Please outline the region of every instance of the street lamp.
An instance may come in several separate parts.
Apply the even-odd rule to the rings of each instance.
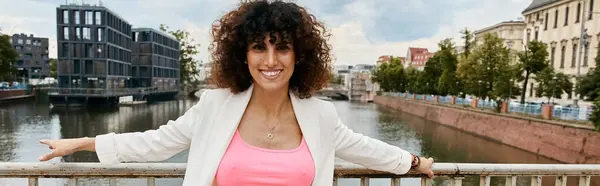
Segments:
[[[553,79],[552,84],[553,82],[552,87],[552,103],[556,102],[555,101],[555,97],[556,91],[557,81],[556,83],[557,77],[555,76],[551,79]]]

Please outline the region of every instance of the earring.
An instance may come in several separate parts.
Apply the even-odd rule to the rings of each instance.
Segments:
[[[244,61],[245,64],[247,64],[247,61]]]

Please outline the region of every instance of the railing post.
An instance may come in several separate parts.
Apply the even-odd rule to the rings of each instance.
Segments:
[[[533,176],[531,179],[531,186],[541,186],[542,181],[542,177],[540,176]]]
[[[393,186],[401,186],[401,178],[391,178],[391,182],[390,185]]]
[[[490,176],[480,176],[480,184],[478,185],[483,186],[490,186]]]
[[[333,182],[332,186],[338,186],[338,179],[336,176],[333,180]]]
[[[38,186],[38,178],[36,177],[34,178],[28,178],[28,186]]]
[[[506,177],[506,179],[505,186],[516,186],[517,177],[515,176],[510,176]]]
[[[456,96],[451,96],[449,102],[449,104],[454,105],[456,104]]]
[[[580,176],[579,180],[579,184],[577,185],[582,186],[590,186],[590,178],[592,177],[588,176]]]
[[[478,108],[478,104],[479,98],[474,98],[476,99],[472,99],[472,105],[471,103],[472,107],[473,108]]]
[[[555,186],[566,186],[567,180],[567,176],[557,176],[555,182]]]
[[[432,184],[432,183],[431,179],[424,177],[422,177],[421,180],[421,186],[431,186]]]
[[[500,112],[504,113],[508,113],[508,103],[509,102],[503,101],[501,106],[500,107]]]
[[[552,119],[553,107],[553,105],[549,104],[546,104],[542,105],[542,118],[545,119]]]
[[[362,177],[360,180],[360,186],[369,186],[370,179],[367,177]]]
[[[110,186],[117,186],[117,178],[110,178],[109,183]]]
[[[453,179],[452,177],[451,186],[462,186],[462,180],[465,178],[463,177],[454,177]]]
[[[151,178],[147,178],[147,186],[155,186],[155,178],[153,177],[149,177]]]
[[[69,178],[68,182],[68,186],[77,186],[77,178]]]

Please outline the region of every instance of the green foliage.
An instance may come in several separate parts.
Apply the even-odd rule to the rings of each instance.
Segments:
[[[434,57],[437,57],[437,60],[441,62],[441,66],[442,72],[440,76],[439,75],[439,80],[437,84],[437,91],[440,95],[445,96],[449,94],[456,95],[459,91],[458,83],[458,79],[456,76],[458,61],[457,57],[455,53],[455,49],[454,45],[450,39],[446,39],[441,41],[438,45],[440,49]],[[427,64],[433,61],[431,57]]]
[[[11,37],[7,35],[1,34],[0,35],[0,80],[5,81],[9,81],[13,79],[13,75],[15,74],[16,70],[14,66],[15,63],[19,56],[19,55],[10,42]]]
[[[402,92],[406,91],[406,81],[403,67],[399,60],[393,60],[389,63],[381,64],[374,69],[372,73],[372,80],[379,83],[381,88],[385,91]]]
[[[595,102],[594,100],[594,105],[595,109],[592,112],[591,117],[590,115],[590,120],[594,123],[596,131],[600,131],[600,97],[596,97]],[[600,94],[600,92],[595,93],[598,94]]]
[[[195,77],[198,73],[198,61],[193,58],[193,56],[199,53],[199,45],[193,43],[195,42],[191,37],[189,32],[182,30],[169,30],[169,27],[161,23],[160,28],[161,31],[167,32],[173,36],[179,41],[180,45],[180,81],[182,87],[193,87],[200,83],[198,81]]]
[[[538,86],[535,88],[537,97],[547,97],[549,103],[551,100],[551,98],[562,98],[562,94],[570,92],[573,88],[573,84],[568,76],[562,73],[557,73],[551,68],[547,68],[537,73],[534,79],[538,82]]]
[[[535,41],[530,41],[527,45],[526,50],[518,55],[521,67],[525,74],[524,80],[523,81],[522,90],[527,90],[527,85],[529,78],[531,74],[535,74],[543,70],[548,67],[548,62],[547,58],[548,56],[547,45],[539,41]],[[522,91],[521,96],[521,103],[525,103],[525,91]]]
[[[600,69],[598,65],[600,65],[600,51],[599,49],[595,59],[595,61],[597,65],[598,66],[594,68],[590,68],[586,75],[582,77],[579,79],[577,84],[576,91],[580,96],[582,98],[586,100],[587,101],[591,101],[596,100],[599,96],[600,98]],[[600,42],[598,46],[599,48],[600,46]]]
[[[53,58],[51,58],[49,63],[50,69],[50,76],[54,78],[57,78],[57,60]]]
[[[332,84],[340,85],[343,84],[343,76],[341,75],[337,75],[334,73],[330,73],[329,83]]]
[[[466,60],[471,53],[471,52],[475,46],[476,42],[474,39],[474,36],[472,32],[466,28],[464,30],[460,31],[461,37],[463,40],[463,50],[462,55]]]

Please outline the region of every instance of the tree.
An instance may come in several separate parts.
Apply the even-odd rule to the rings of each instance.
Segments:
[[[339,75],[334,73],[330,73],[329,83],[331,84],[340,85],[343,83],[343,79],[342,75]]]
[[[437,84],[437,91],[440,95],[444,96],[450,94],[455,95],[459,92],[458,81],[456,74],[458,61],[455,53],[455,49],[454,45],[450,39],[446,39],[441,41],[438,45],[440,49],[436,54],[439,61],[441,61],[441,66],[442,72],[440,76],[439,75],[439,80]]]
[[[587,101],[593,101],[600,97],[600,50],[598,50],[595,60],[597,67],[593,68],[590,68],[586,75],[578,79],[577,83],[576,92],[581,96],[579,97]],[[600,43],[599,42],[598,47],[600,47]]]
[[[475,45],[475,42],[474,37],[472,32],[466,28],[463,30],[459,32],[462,34],[461,38],[464,39],[463,45],[463,52],[462,54],[464,58],[468,58]]]
[[[509,50],[503,45],[503,40],[496,35],[487,33],[483,37],[484,43],[473,51],[469,56],[466,63],[472,67],[464,67],[462,76],[466,78],[464,84],[469,89],[465,89],[468,93],[476,95],[479,98],[494,100],[497,104],[496,111],[499,111],[502,103],[504,101],[510,96],[513,88],[514,77],[513,75],[517,68],[509,63]]]
[[[595,101],[594,102],[594,107],[595,107],[591,114],[590,119],[594,124],[595,126],[596,131],[600,131],[600,97],[596,97]],[[598,94],[600,94],[600,92],[595,93]]]
[[[539,72],[538,72],[534,78],[538,84],[536,88],[536,97],[544,97],[548,98],[548,102],[550,102],[552,98],[562,98],[563,93],[567,93],[571,91],[573,87],[573,83],[570,80],[568,76],[562,73],[557,73],[551,68],[547,68]]]
[[[525,51],[519,54],[519,58],[520,64],[525,75],[522,87],[521,98],[522,105],[525,101],[525,90],[527,90],[527,85],[530,75],[541,71],[548,67],[548,63],[547,56],[548,58],[547,45],[539,41],[534,40],[528,43]]]
[[[9,81],[13,79],[13,74],[17,73],[16,72],[16,69],[14,65],[19,56],[19,55],[15,49],[9,41],[11,38],[10,36],[2,34],[0,34],[0,79],[3,81]]]
[[[391,60],[390,63],[385,63],[378,66],[372,71],[372,81],[379,83],[380,87],[385,91],[402,92],[406,91],[406,79],[403,67],[400,60]]]
[[[160,25],[160,30],[169,33],[175,37],[180,44],[180,53],[179,57],[180,67],[180,80],[182,88],[188,87],[192,87],[198,84],[198,80],[194,77],[198,74],[198,61],[193,58],[193,56],[199,53],[199,45],[193,43],[196,42],[191,37],[189,32],[182,30],[169,30],[169,27],[163,24]]]
[[[440,56],[436,53],[433,57],[429,58],[428,60],[425,64],[424,70],[418,74],[417,78],[416,76],[417,83],[419,86],[420,92],[426,94],[438,94],[437,87],[439,79],[442,73],[442,64]],[[417,74],[412,74],[415,75]]]
[[[50,76],[54,78],[57,78],[57,60],[53,58],[51,58],[49,63],[50,69]]]
[[[422,90],[423,90],[422,86],[419,84],[421,83],[423,78],[421,77],[420,77],[422,72],[415,69],[411,67],[408,68],[404,70],[406,71],[404,72],[406,79],[405,79],[407,83],[406,84],[406,88],[408,92],[415,93],[419,94],[423,92]]]

